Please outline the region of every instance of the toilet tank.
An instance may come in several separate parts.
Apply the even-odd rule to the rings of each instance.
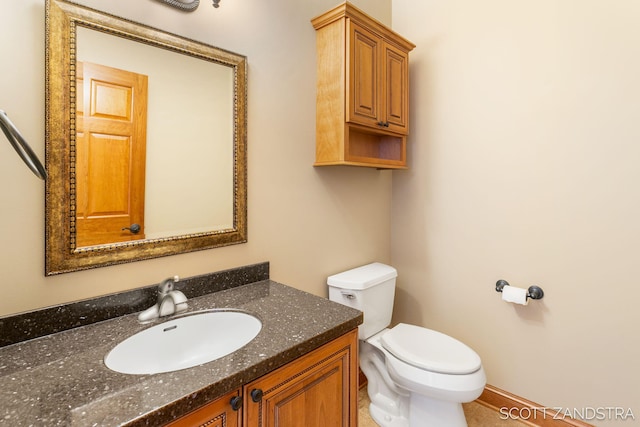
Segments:
[[[391,323],[397,273],[396,268],[380,263],[372,263],[336,274],[328,277],[327,281],[329,288],[329,299],[336,302],[355,308],[363,312],[363,324],[359,326],[359,339],[364,340],[386,328]]]

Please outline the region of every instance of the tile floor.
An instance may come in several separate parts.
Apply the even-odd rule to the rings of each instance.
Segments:
[[[477,402],[472,402],[463,405],[468,424],[468,427],[522,427],[530,425],[513,420],[508,420],[501,419],[500,413]],[[366,390],[364,386],[359,393],[359,427],[375,427],[379,426],[370,418],[368,407],[370,402]]]

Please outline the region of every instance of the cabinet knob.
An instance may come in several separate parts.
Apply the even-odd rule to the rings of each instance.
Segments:
[[[387,128],[389,127],[389,123],[387,122],[379,121],[377,124],[382,127],[387,127]]]
[[[240,396],[235,396],[231,398],[230,403],[231,406],[234,411],[235,411],[239,410],[242,406],[242,397]]]
[[[263,391],[260,389],[253,389],[250,393],[253,402],[257,402],[256,403],[261,401],[263,396]]]

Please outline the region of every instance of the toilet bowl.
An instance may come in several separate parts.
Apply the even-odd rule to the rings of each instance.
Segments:
[[[381,427],[426,427],[430,426],[463,427],[467,425],[461,403],[471,401],[480,396],[486,383],[486,377],[479,356],[469,347],[448,335],[419,326],[400,323],[389,330],[397,272],[392,267],[379,263],[374,263],[328,277],[329,295],[331,300],[359,309],[364,312],[364,322],[359,328],[360,350],[359,356],[361,368],[368,380],[367,391],[370,398],[370,415]]]

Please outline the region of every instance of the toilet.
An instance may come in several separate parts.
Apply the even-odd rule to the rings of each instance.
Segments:
[[[368,381],[367,390],[371,403],[369,409],[372,418],[382,427],[467,427],[462,402],[471,402],[481,395],[486,383],[486,377],[479,356],[469,347],[448,335],[422,327],[403,323],[388,329],[391,322],[397,272],[393,267],[380,263],[373,263],[330,276],[327,280],[330,300],[361,310],[364,314],[363,324],[359,326],[360,366]]]

